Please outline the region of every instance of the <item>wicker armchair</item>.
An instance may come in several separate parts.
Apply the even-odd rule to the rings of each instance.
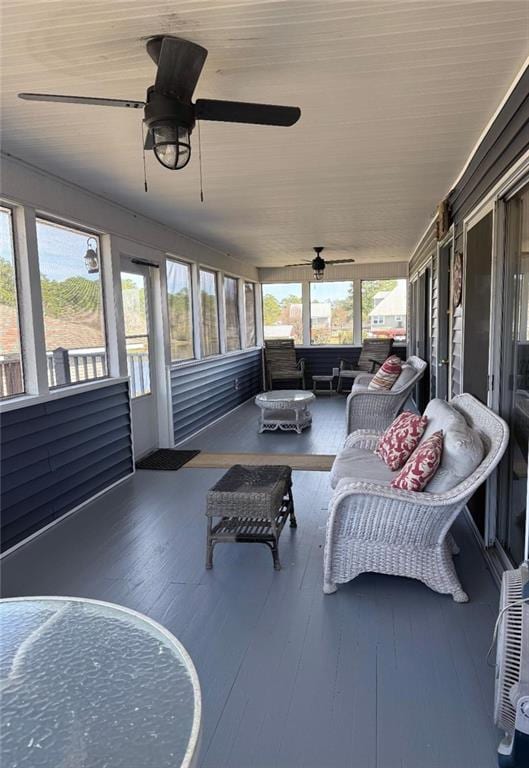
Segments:
[[[289,338],[284,339],[265,340],[265,364],[267,385],[269,389],[273,389],[273,385],[274,381],[297,380],[301,382],[302,389],[305,389],[305,362],[303,358],[299,360],[296,359],[294,340]]]
[[[436,592],[452,595],[456,602],[465,602],[469,599],[459,582],[451,556],[459,551],[449,531],[454,521],[471,496],[493,471],[503,455],[508,442],[508,428],[504,421],[471,395],[462,393],[450,402],[479,433],[485,448],[484,458],[475,471],[451,490],[443,493],[410,492],[392,488],[389,484],[350,481],[346,478],[339,481],[330,502],[324,557],[324,591],[327,595],[336,591],[336,585],[353,579],[362,572],[375,572],[419,579]],[[346,444],[373,451],[380,434],[367,430],[358,430],[347,437]]]
[[[408,399],[415,385],[423,376],[427,366],[426,362],[417,356],[410,356],[403,367],[402,384],[399,380],[391,390],[369,390],[368,386],[374,374],[362,374],[355,379],[352,390],[347,399],[346,408],[347,434],[357,429],[369,429],[377,431],[384,431],[391,423],[398,414]]]
[[[382,338],[364,340],[360,356],[355,366],[352,362],[344,359],[340,360],[337,388],[337,392],[342,392],[343,384],[346,380],[353,381],[359,375],[363,373],[374,373],[379,366],[391,355],[393,344],[393,338]]]

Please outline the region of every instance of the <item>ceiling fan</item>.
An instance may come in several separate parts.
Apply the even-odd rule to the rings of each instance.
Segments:
[[[149,39],[146,44],[147,52],[157,66],[155,83],[147,89],[146,101],[30,93],[18,93],[19,98],[27,100],[69,103],[138,109],[144,107],[144,122],[147,127],[147,133],[144,149],[153,150],[157,160],[165,167],[172,170],[184,168],[190,160],[191,152],[190,135],[197,120],[203,120],[279,126],[290,126],[297,122],[301,114],[300,108],[295,107],[206,99],[197,99],[194,104],[191,99],[208,53],[205,47],[171,35],[161,35]]]
[[[353,258],[344,259],[324,260],[320,254],[324,250],[324,246],[315,246],[313,249],[317,255],[311,261],[307,260],[302,263],[286,265],[288,267],[298,267],[305,266],[310,263],[316,280],[322,280],[326,264],[346,264],[355,262]]]

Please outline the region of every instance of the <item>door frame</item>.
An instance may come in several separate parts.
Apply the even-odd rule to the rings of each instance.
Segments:
[[[492,217],[491,250],[491,280],[489,313],[489,343],[487,373],[487,406],[497,411],[494,405],[494,401],[498,396],[494,393],[498,386],[498,379],[496,375],[495,345],[494,341],[502,336],[497,336],[499,319],[502,315],[498,311],[498,251],[497,200],[493,199],[487,199],[479,204],[463,221],[463,280],[462,313],[461,368],[461,391],[465,393],[465,345],[467,316],[466,309],[466,294],[468,286],[467,271],[467,242],[468,232],[490,213]],[[495,538],[496,516],[498,493],[497,473],[493,472],[486,481],[485,490],[484,531],[482,536],[478,531],[478,536],[482,539],[486,547],[492,546]],[[452,255],[455,256],[455,248]]]
[[[167,288],[165,264],[165,254],[144,248],[139,244],[126,241],[117,241],[114,247],[115,258],[114,277],[114,295],[116,307],[118,353],[120,372],[122,376],[128,378],[125,344],[125,334],[121,285],[121,273],[122,265],[137,259],[148,263],[150,290],[150,299],[149,306],[153,352],[151,363],[152,377],[155,390],[155,405],[156,429],[158,446],[162,448],[170,448],[174,447],[172,412],[170,371],[170,358],[168,332]]]
[[[519,236],[517,232],[520,224],[520,217],[510,215],[509,206],[519,193],[529,188],[529,167],[526,175],[501,197],[496,201],[498,214],[499,228],[501,232],[501,248],[498,252],[503,257],[497,267],[501,277],[501,287],[496,298],[500,319],[499,338],[511,338],[516,296],[516,290],[511,279],[518,256]],[[507,420],[511,414],[512,401],[508,406],[504,394],[506,390],[513,394],[513,390],[510,381],[513,371],[514,356],[512,348],[506,349],[502,343],[499,349],[495,350],[495,365],[498,369],[497,406],[495,410]],[[503,565],[508,568],[512,567],[512,562],[499,538],[500,533],[498,526],[499,505],[497,503],[491,526],[492,543]],[[525,549],[528,550],[529,532],[529,482],[527,484],[526,526]],[[506,491],[505,479],[497,471],[497,485],[501,487],[502,496]],[[502,465],[507,460],[507,456],[502,459]]]
[[[465,312],[464,296],[466,291],[466,240],[467,230],[492,211],[493,219],[492,246],[491,296],[491,316],[489,358],[489,372],[491,388],[489,392],[488,404],[496,413],[500,410],[500,393],[499,386],[502,369],[502,353],[504,272],[507,255],[506,232],[506,202],[517,194],[529,181],[529,151],[527,151],[498,181],[488,193],[463,220],[463,264],[465,279],[465,289],[462,302],[463,316],[462,361],[462,371],[464,371],[464,334]],[[485,513],[485,526],[484,545],[495,549],[501,564],[505,566],[509,561],[496,536],[496,519],[498,504],[498,478],[496,470],[487,480],[487,501]]]
[[[453,311],[451,303],[452,289],[453,261],[455,250],[455,233],[453,223],[447,235],[438,243],[436,257],[437,279],[437,334],[435,356],[437,366],[436,377],[436,397],[441,397],[439,390],[439,370],[443,367],[446,373],[446,399],[450,400],[452,396],[452,353]],[[448,258],[448,272],[444,274],[441,268],[441,254],[447,247],[451,248]],[[440,351],[443,340],[446,345],[448,363],[444,367],[441,363],[441,356]],[[449,321],[444,323],[444,315],[445,311]]]

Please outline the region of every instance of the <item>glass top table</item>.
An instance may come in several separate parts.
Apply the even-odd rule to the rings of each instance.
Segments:
[[[32,768],[63,766],[69,768],[190,768],[195,765],[201,718],[201,696],[197,673],[189,656],[179,641],[164,628],[143,615],[120,606],[93,600],[56,597],[6,599],[0,601],[0,688],[2,700],[2,765]]]
[[[261,410],[259,422],[259,432],[270,430],[296,431],[299,435],[304,428],[310,426],[312,422],[312,418],[309,408],[310,403],[315,400],[315,395],[311,392],[300,390],[274,390],[261,393],[255,397],[255,404],[259,406]]]

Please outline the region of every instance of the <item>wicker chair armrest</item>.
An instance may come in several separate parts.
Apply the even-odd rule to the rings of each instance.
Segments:
[[[377,445],[379,440],[383,433],[365,429],[359,429],[349,434],[344,443],[344,448],[351,447],[356,447],[368,450],[374,451]]]
[[[398,505],[407,504],[427,508],[449,505],[453,504],[457,498],[449,492],[440,494],[429,493],[426,491],[417,492],[413,491],[406,491],[386,485],[379,485],[375,483],[367,481],[348,481],[346,477],[345,479],[340,480],[334,492],[331,502],[338,496],[342,498],[353,495],[358,496],[375,496],[379,498],[390,499]]]
[[[339,369],[340,371],[347,370],[353,370],[353,362],[342,358],[339,362]]]
[[[296,366],[297,366],[302,373],[305,369],[305,360],[304,358],[300,358],[297,362]]]
[[[358,428],[367,428],[371,427],[376,430],[385,430],[395,417],[398,406],[403,397],[402,393],[383,390],[364,390],[356,391],[352,390],[347,399],[346,406],[346,422],[347,434]]]
[[[371,373],[372,371],[373,375],[376,372],[377,368],[382,366],[382,363],[378,360],[374,358],[368,358],[372,365]]]

